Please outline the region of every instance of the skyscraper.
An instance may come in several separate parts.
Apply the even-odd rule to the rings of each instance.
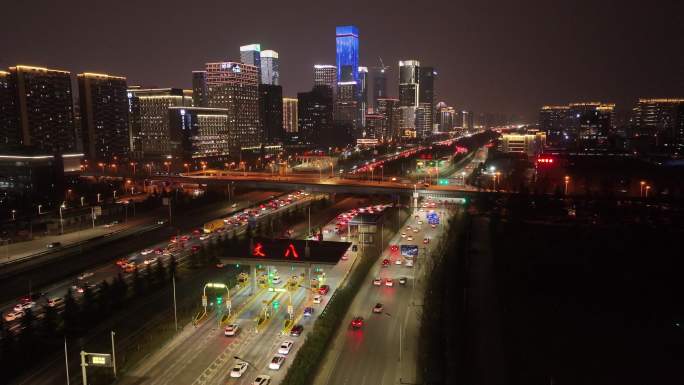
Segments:
[[[416,60],[399,61],[399,101],[401,113],[400,124],[400,135],[405,136],[416,136],[416,110],[419,104],[419,87],[420,63]]]
[[[81,122],[81,135],[83,143],[83,150],[87,159],[94,161],[111,161],[115,157],[119,159],[128,159],[130,151],[130,143],[128,106],[126,78],[104,74],[88,73],[82,73],[77,76],[78,80]]]
[[[262,135],[262,143],[273,144],[281,143],[283,140],[283,106],[282,87],[278,85],[259,84],[259,111]]]
[[[385,140],[396,140],[401,135],[400,131],[400,117],[401,113],[398,99],[384,98],[377,99],[377,113],[383,115],[385,122],[384,128],[386,132]]]
[[[185,95],[182,89],[174,88],[145,89],[137,87],[129,87],[127,96],[128,100],[130,133],[131,137],[131,145],[133,157],[140,159],[161,159],[178,152],[177,144],[170,140],[169,107],[192,107],[192,98]]]
[[[373,72],[373,96],[372,94],[373,102],[373,108],[376,109],[378,108],[378,99],[387,98],[387,87],[386,68],[382,67],[383,68],[376,68]]]
[[[250,147],[258,145],[261,141],[259,126],[259,101],[258,84],[259,71],[258,67],[247,64],[232,62],[206,63],[209,108],[224,108],[228,110],[228,127],[227,134],[233,156],[239,152],[242,147]]]
[[[336,79],[336,73],[337,69],[334,65],[320,64],[315,64],[314,67],[314,86],[324,85],[330,87],[332,91],[335,89]]]
[[[257,67],[257,83],[261,83],[261,48],[260,44],[256,43],[254,44],[245,45],[240,47],[240,61],[245,64],[251,65]]]
[[[73,151],[77,149],[73,115],[73,104],[70,72],[45,68],[19,65],[9,68],[8,87],[13,101],[17,122],[15,133],[6,136],[19,140],[18,144],[33,146],[38,149],[50,153],[63,153]]]
[[[434,99],[434,80],[437,72],[431,67],[419,67],[419,86],[418,90],[419,102],[417,116],[416,129],[418,137],[427,137],[434,129],[434,110],[435,106]]]
[[[10,73],[5,71],[0,71],[0,144],[11,145],[16,145],[21,143],[21,136],[18,127],[18,119],[15,107],[15,98],[11,88],[10,77]]]
[[[263,84],[275,85],[279,85],[279,57],[278,52],[271,50],[265,50],[261,52],[261,80]]]
[[[336,122],[341,123],[348,124],[351,129],[355,130],[362,127],[360,119],[360,109],[358,96],[359,96],[358,86],[356,81],[350,81],[346,82],[337,82],[337,96],[335,99],[335,103],[334,118]]]
[[[298,98],[283,98],[283,128],[285,133],[293,133],[298,131]]]
[[[207,76],[206,71],[193,71],[193,77],[192,81],[193,89],[193,106],[198,107],[207,107],[208,103],[208,92],[206,80]]]
[[[337,75],[337,82],[347,82],[354,81],[358,82],[359,52],[359,32],[357,26],[338,26],[336,29],[336,53]]]
[[[185,162],[200,160],[222,161],[227,159],[230,153],[230,147],[226,130],[228,126],[228,110],[219,108],[191,107],[169,107],[168,111],[169,119],[169,139],[175,149],[174,153]]]
[[[310,92],[298,93],[298,128],[300,140],[304,143],[319,144],[327,138],[331,137],[333,133],[333,103],[332,92],[330,87],[324,85],[314,86]]]
[[[358,67],[359,74],[358,89],[359,97],[359,101],[358,105],[359,111],[359,124],[364,128],[366,124],[365,121],[365,117],[367,112],[368,104],[368,67]]]
[[[455,119],[456,115],[455,111],[453,107],[444,106],[440,108],[437,112],[439,115],[439,132],[448,132],[452,131],[452,130],[455,125]]]

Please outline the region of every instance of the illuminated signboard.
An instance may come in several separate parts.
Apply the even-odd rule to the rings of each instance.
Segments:
[[[87,353],[88,361],[89,365],[96,366],[102,366],[106,367],[111,366],[111,355],[109,354],[93,353]]]
[[[309,240],[255,238],[248,246],[250,250],[231,250],[225,258],[232,260],[246,261],[250,260],[254,260],[262,262],[271,261],[275,261],[299,263],[311,263],[336,264],[352,244],[348,242],[340,242]]]
[[[554,163],[554,159],[553,158],[545,157],[541,157],[537,159],[537,163],[544,164],[552,164]]]
[[[417,245],[401,245],[400,247],[402,256],[411,258],[419,256],[418,255],[418,250],[419,250]]]

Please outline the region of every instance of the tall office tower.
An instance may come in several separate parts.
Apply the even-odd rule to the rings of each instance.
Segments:
[[[208,91],[206,79],[207,79],[207,75],[206,71],[193,71],[193,77],[192,81],[193,91],[193,106],[198,107],[208,107]]]
[[[541,108],[539,118],[539,129],[547,134],[547,141],[549,145],[557,146],[561,145],[566,140],[565,135],[566,126],[568,125],[569,109],[568,105],[562,106],[556,106],[546,105]]]
[[[357,26],[338,26],[336,29],[336,46],[337,82],[347,82],[356,81],[358,85],[359,75],[358,69],[359,67],[359,32]]]
[[[261,48],[260,44],[256,43],[257,44],[251,44],[240,47],[240,61],[245,64],[251,65],[257,67],[257,83],[261,83]]]
[[[283,128],[285,133],[294,133],[298,131],[298,98],[283,98],[282,102],[283,116]]]
[[[261,140],[259,128],[259,96],[258,87],[259,67],[252,65],[233,62],[206,63],[209,108],[227,108],[229,113],[227,132],[229,143],[231,147],[232,155],[237,155],[243,147],[250,147],[258,145]]]
[[[372,94],[373,102],[373,107],[376,111],[378,107],[378,99],[388,98],[387,91],[387,87],[386,68],[382,67],[383,68],[376,68],[373,72],[373,96]]]
[[[358,83],[359,93],[359,101],[358,105],[359,109],[359,121],[361,126],[365,128],[365,117],[367,112],[368,104],[368,67],[358,67],[359,75],[358,73],[359,79]]]
[[[416,60],[399,61],[399,101],[401,113],[399,132],[401,136],[416,137],[416,110],[419,104],[419,79],[420,63]]]
[[[364,127],[362,139],[375,139],[379,142],[383,142],[388,141],[389,137],[387,129],[387,122],[383,114],[377,113],[367,114],[366,119],[366,126]]]
[[[632,116],[630,120],[631,137],[651,137],[653,143],[660,146],[668,146],[678,153],[684,152],[684,99],[680,98],[672,98],[668,99],[664,98],[640,98],[632,111]]]
[[[330,87],[334,92],[336,83],[336,73],[337,69],[334,65],[320,64],[315,64],[314,67],[314,86],[318,86],[323,85]]]
[[[230,153],[230,147],[228,141],[228,137],[225,133],[228,126],[228,110],[219,108],[191,107],[169,107],[168,111],[169,117],[169,135],[175,149],[175,154],[185,162],[189,162],[202,160],[217,161],[227,160]]]
[[[21,136],[18,127],[18,121],[15,106],[15,99],[11,88],[10,79],[10,73],[5,71],[0,71],[0,145],[18,145],[21,141]]]
[[[14,109],[16,116],[16,129],[8,135],[3,135],[18,144],[34,147],[48,153],[63,153],[77,150],[73,113],[73,98],[70,72],[45,68],[18,65],[9,68],[8,83],[9,92],[14,100]]]
[[[330,87],[323,85],[317,85],[309,92],[298,93],[298,130],[300,139],[303,143],[318,144],[325,141],[333,135],[333,99]]]
[[[432,67],[419,67],[419,107],[416,118],[417,118],[416,127],[417,135],[424,138],[430,135],[434,128],[434,110],[435,106],[434,99],[434,80],[437,73]]]
[[[145,89],[138,87],[129,87],[128,92],[129,123],[130,129],[132,154],[133,158],[155,160],[165,158],[170,155],[176,154],[179,150],[176,143],[170,140],[169,107],[191,107],[193,102],[191,97],[186,96],[182,89],[174,88]]]
[[[360,110],[358,96],[359,95],[357,81],[349,81],[347,82],[337,82],[337,96],[335,99],[335,103],[334,118],[336,122],[344,123],[348,124],[351,129],[355,131],[362,127],[360,119]]]
[[[464,110],[462,110],[459,114],[459,119],[460,127],[465,131],[470,131],[474,130],[474,115],[472,111]]]
[[[115,157],[119,159],[127,159],[130,154],[130,143],[127,88],[126,78],[104,74],[88,73],[77,74],[79,90],[81,125],[81,135],[85,157],[93,161],[112,161]]]
[[[279,57],[278,52],[271,50],[265,50],[261,52],[261,82],[264,84],[275,85],[279,85]]]
[[[258,88],[259,94],[259,112],[262,135],[262,143],[273,144],[282,143],[284,138],[283,131],[283,106],[282,87],[278,85],[260,84]]]
[[[566,131],[568,136],[571,140],[570,147],[579,147],[583,149],[593,149],[606,148],[608,145],[608,135],[612,132],[615,119],[614,114],[615,104],[608,104],[596,102],[569,103],[569,110],[570,124]]]
[[[382,114],[385,120],[386,140],[396,140],[400,135],[399,131],[400,127],[400,118],[401,112],[398,99],[385,98],[381,98],[377,100],[376,114]]]
[[[455,125],[455,121],[456,113],[453,107],[444,106],[438,110],[439,120],[439,132],[448,132],[452,131],[452,130]]]

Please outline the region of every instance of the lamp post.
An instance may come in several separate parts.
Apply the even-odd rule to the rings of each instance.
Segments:
[[[646,184],[646,182],[644,181],[640,181],[640,197],[643,197],[644,193],[644,188]]]
[[[187,171],[185,172],[189,174],[189,165],[188,163],[184,163],[184,166],[186,170]]]
[[[81,198],[80,196],[81,206],[82,208],[84,205],[84,199],[86,199],[82,196]]]
[[[148,170],[148,174],[150,178],[151,176],[151,170],[152,166],[151,163],[147,163],[145,166]]]
[[[66,208],[66,206],[64,202],[59,208],[60,224],[60,234],[63,234],[63,219],[62,210]]]
[[[15,219],[16,209],[12,209],[11,211],[12,215],[12,220],[14,221]]]
[[[130,164],[132,168],[132,173],[134,177],[136,173],[136,167],[137,163],[135,162],[131,162]]]
[[[648,198],[648,193],[651,188],[651,186],[650,185],[646,185],[645,188],[645,198]]]
[[[38,206],[38,215],[41,215],[42,214],[41,209],[42,205],[40,203]]]
[[[380,165],[381,171],[381,181],[385,180],[384,179],[384,165]]]
[[[568,193],[568,187],[570,179],[570,177],[569,176],[565,176],[564,179],[565,188],[564,189],[564,195],[567,195]]]
[[[101,201],[100,196],[102,195],[99,193],[97,193],[97,202],[100,203]]]

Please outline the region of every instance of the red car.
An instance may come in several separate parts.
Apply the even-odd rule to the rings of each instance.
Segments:
[[[351,325],[353,329],[360,329],[363,325],[363,317],[356,317],[352,320]]]
[[[196,245],[193,245],[191,249],[193,253],[194,252],[198,252],[200,250],[200,246]]]
[[[429,238],[424,238],[423,240],[423,244],[428,244],[430,240]]]
[[[184,242],[189,240],[189,236],[181,236],[180,239],[180,241]]]
[[[389,267],[390,263],[389,259],[383,259],[382,263],[383,267]]]
[[[163,249],[159,248],[158,248],[154,250],[155,254],[159,255],[163,254]]]
[[[319,289],[318,291],[320,295],[325,295],[329,292],[330,288],[329,285],[322,285]]]

